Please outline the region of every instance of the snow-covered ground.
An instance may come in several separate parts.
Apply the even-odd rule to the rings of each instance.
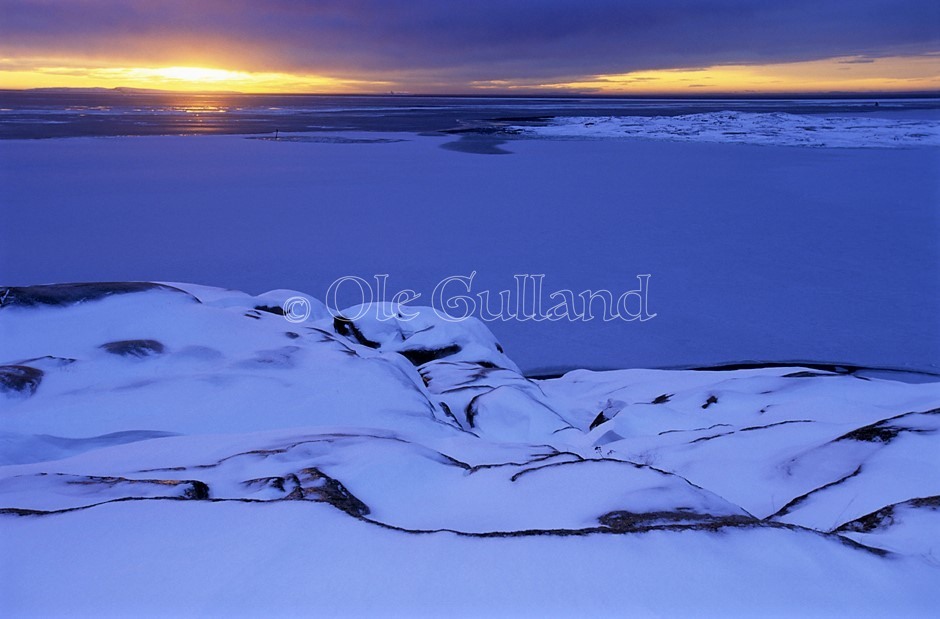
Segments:
[[[278,308],[296,292],[281,290],[258,296],[197,285],[120,283],[0,289],[0,613],[4,616],[506,616],[931,616],[940,602],[940,444],[940,382],[906,383],[825,367],[770,367],[729,371],[579,370],[549,381],[527,379],[480,321],[446,322],[426,308],[414,320],[334,319],[314,297],[307,322],[289,323]]]
[[[894,148],[918,146],[940,146],[940,121],[936,120],[881,117],[797,115],[783,112],[759,113],[724,111],[674,116],[560,117],[543,126],[512,127],[524,134],[547,137],[638,138],[727,143],[842,148]]]

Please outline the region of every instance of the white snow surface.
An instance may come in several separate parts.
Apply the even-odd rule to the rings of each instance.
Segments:
[[[782,112],[755,113],[751,112],[724,111],[672,116],[560,117],[543,126],[518,126],[510,128],[527,135],[543,137],[639,138],[687,141],[840,148],[890,148],[940,145],[940,122],[933,120],[922,120],[869,117],[832,117],[790,114]]]
[[[259,295],[186,284],[148,285],[102,284],[0,289],[0,615],[5,617],[128,616],[537,616],[930,616],[939,602],[940,384],[899,382],[824,368],[773,367],[724,371],[578,370],[548,381],[525,378],[480,321],[446,322],[424,308],[415,319],[337,321],[313,298],[311,319],[297,324],[276,313],[278,304],[302,292],[278,291]]]

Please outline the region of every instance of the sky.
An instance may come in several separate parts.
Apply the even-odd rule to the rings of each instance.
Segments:
[[[722,92],[940,91],[940,3],[936,0],[137,0],[0,0],[0,88],[63,87],[129,87],[183,90],[233,90],[245,92],[416,93],[700,94]]]

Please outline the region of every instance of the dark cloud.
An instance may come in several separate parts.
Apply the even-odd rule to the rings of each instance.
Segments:
[[[940,3],[935,0],[611,0],[227,0],[0,0],[0,56],[74,58],[141,65],[210,63],[238,69],[312,73],[458,85],[475,80],[554,79],[646,69],[707,66],[713,64],[797,61],[848,55],[869,58],[940,51]]]

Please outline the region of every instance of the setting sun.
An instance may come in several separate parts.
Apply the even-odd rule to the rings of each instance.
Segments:
[[[157,69],[143,69],[137,70],[143,73],[150,73],[152,76],[172,80],[201,83],[208,82],[240,81],[251,77],[248,73],[216,69],[196,67],[169,67]]]
[[[285,92],[311,93],[326,92],[382,92],[388,90],[389,82],[337,78],[319,75],[272,72],[254,72],[195,66],[141,67],[85,67],[74,61],[53,62],[40,60],[31,61],[0,59],[0,88],[15,89],[61,87],[86,88],[113,88],[118,87],[156,89],[191,92],[202,91],[236,91],[246,93]]]

